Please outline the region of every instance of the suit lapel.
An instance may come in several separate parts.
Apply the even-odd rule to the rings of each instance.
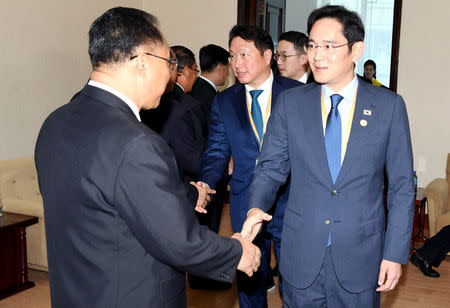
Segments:
[[[365,82],[360,80],[358,86],[358,90],[355,108],[350,134],[344,159],[340,172],[336,181],[336,185],[338,185],[348,173],[351,169],[357,156],[359,155],[363,142],[366,138],[367,134],[367,127],[361,125],[361,120],[365,120],[370,123],[367,116],[364,114],[364,110],[370,110],[373,112],[376,107],[376,104],[372,98],[373,94],[369,86]]]
[[[241,125],[243,132],[248,135],[248,140],[250,140],[253,145],[259,149],[259,145],[251,127],[250,120],[248,114],[246,99],[245,86],[241,84],[237,84],[235,89],[234,98],[232,99],[232,103],[237,117]]]
[[[306,135],[306,137],[311,147],[312,152],[324,176],[332,183],[331,175],[330,175],[326,153],[325,148],[325,143],[323,129],[321,107],[321,86],[318,84],[307,91],[304,97],[304,101],[299,101],[301,123],[303,123],[303,129]]]

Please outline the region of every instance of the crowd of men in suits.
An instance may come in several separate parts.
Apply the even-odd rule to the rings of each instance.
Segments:
[[[312,12],[308,20],[308,35],[294,31],[282,33],[276,49],[269,34],[257,27],[235,25],[229,33],[229,51],[212,43],[199,49],[200,71],[193,52],[184,46],[168,46],[154,16],[139,10],[127,8],[111,8],[92,24],[89,34],[89,51],[93,69],[88,84],[65,105],[52,113],[46,120],[39,134],[35,155],[46,220],[52,305],[56,307],[182,307],[186,305],[184,272],[189,273],[191,287],[229,287],[236,271],[240,308],[267,308],[267,290],[273,280],[269,265],[271,241],[279,264],[279,283],[285,307],[379,307],[379,292],[393,290],[401,275],[401,264],[407,264],[412,221],[413,190],[411,142],[405,104],[398,94],[363,83],[353,71],[364,49],[364,28],[358,15],[340,6],[325,6]],[[230,217],[235,234],[230,238],[217,236],[228,184],[230,188]],[[383,203],[384,174],[389,178],[387,228]],[[217,89],[226,82],[230,66],[237,83],[221,92]]]

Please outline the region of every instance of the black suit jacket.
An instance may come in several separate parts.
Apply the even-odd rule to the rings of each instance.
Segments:
[[[87,85],[70,103],[53,112],[46,120],[41,129],[36,146],[35,157],[40,189],[43,198],[46,228],[52,307],[185,307],[185,271],[213,279],[231,282],[243,249],[236,240],[220,237],[198,224],[192,206],[188,202],[177,172],[177,166],[171,150],[161,138],[138,120],[127,105],[116,96],[98,88]]]
[[[213,101],[217,93],[216,89],[204,79],[200,77],[198,77],[195,82],[191,91],[189,94],[196,99],[201,102],[204,111],[207,117],[207,123],[209,124],[211,109]]]
[[[207,142],[207,130],[208,122],[202,106],[200,102],[184,92],[182,88],[176,84],[174,88],[174,91],[165,96],[161,103],[167,111],[166,120],[162,126],[161,135],[170,147],[174,153],[176,160],[186,182],[196,179],[200,170],[201,157]]]

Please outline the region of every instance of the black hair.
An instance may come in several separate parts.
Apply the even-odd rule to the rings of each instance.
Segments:
[[[229,48],[231,45],[232,40],[236,37],[239,37],[246,41],[252,41],[258,50],[262,56],[266,50],[271,50],[273,53],[274,45],[271,36],[265,31],[263,29],[252,26],[236,25],[230,30],[229,36]]]
[[[368,65],[369,65],[373,66],[374,70],[374,73],[373,78],[376,79],[376,63],[372,60],[371,59],[367,60],[364,64],[364,68]]]
[[[182,69],[186,66],[190,67],[190,69],[195,62],[196,62],[194,53],[189,49],[185,47],[180,45],[175,45],[177,46],[172,46],[171,48],[175,54],[175,56],[177,60],[178,65],[177,69],[180,73]]]
[[[284,40],[290,42],[294,45],[294,48],[298,53],[303,54],[305,53],[304,46],[307,44],[308,38],[304,33],[296,31],[287,31],[289,32],[285,32],[280,35],[279,40],[280,41]]]
[[[220,64],[227,65],[229,62],[229,52],[223,48],[219,46],[212,44],[204,46],[200,49],[199,53],[199,57],[200,67],[202,72],[211,72]]]
[[[309,36],[311,29],[315,22],[321,19],[325,18],[329,18],[334,19],[341,23],[343,27],[343,35],[347,40],[349,44],[350,49],[355,42],[364,41],[365,32],[363,24],[359,15],[355,12],[347,10],[344,6],[330,5],[326,6],[322,7],[315,10],[309,15],[308,21],[307,32]]]
[[[164,43],[164,38],[157,27],[158,23],[157,18],[141,10],[132,8],[116,7],[107,11],[94,21],[89,31],[89,52],[91,64],[94,68],[104,64],[120,63],[129,59],[136,48],[144,44],[151,43],[156,45]]]

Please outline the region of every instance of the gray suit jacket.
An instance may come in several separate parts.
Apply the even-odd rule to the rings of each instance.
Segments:
[[[136,119],[130,108],[117,97],[103,90],[88,85],[68,103],[54,112],[45,121],[38,137],[35,154],[40,189],[43,197],[46,227],[52,307],[170,307],[177,308],[186,306],[184,271],[213,279],[231,282],[242,253],[241,246],[237,240],[220,237],[197,223],[192,204],[188,203],[173,154],[162,138]]]
[[[257,207],[266,210],[270,208],[278,186],[284,183],[287,175],[291,172],[291,189],[285,214],[281,247],[280,269],[285,281],[298,288],[305,288],[311,285],[319,273],[327,245],[328,237],[331,231],[333,260],[337,275],[343,287],[352,292],[360,292],[376,286],[381,259],[407,264],[411,235],[414,193],[413,186],[411,141],[407,114],[403,99],[395,93],[360,81],[351,131],[343,164],[335,184],[333,184],[328,167],[323,131],[320,101],[321,86],[315,83],[282,92],[270,118],[261,154],[249,192],[249,208]],[[382,192],[385,168],[389,181],[387,231]]]

